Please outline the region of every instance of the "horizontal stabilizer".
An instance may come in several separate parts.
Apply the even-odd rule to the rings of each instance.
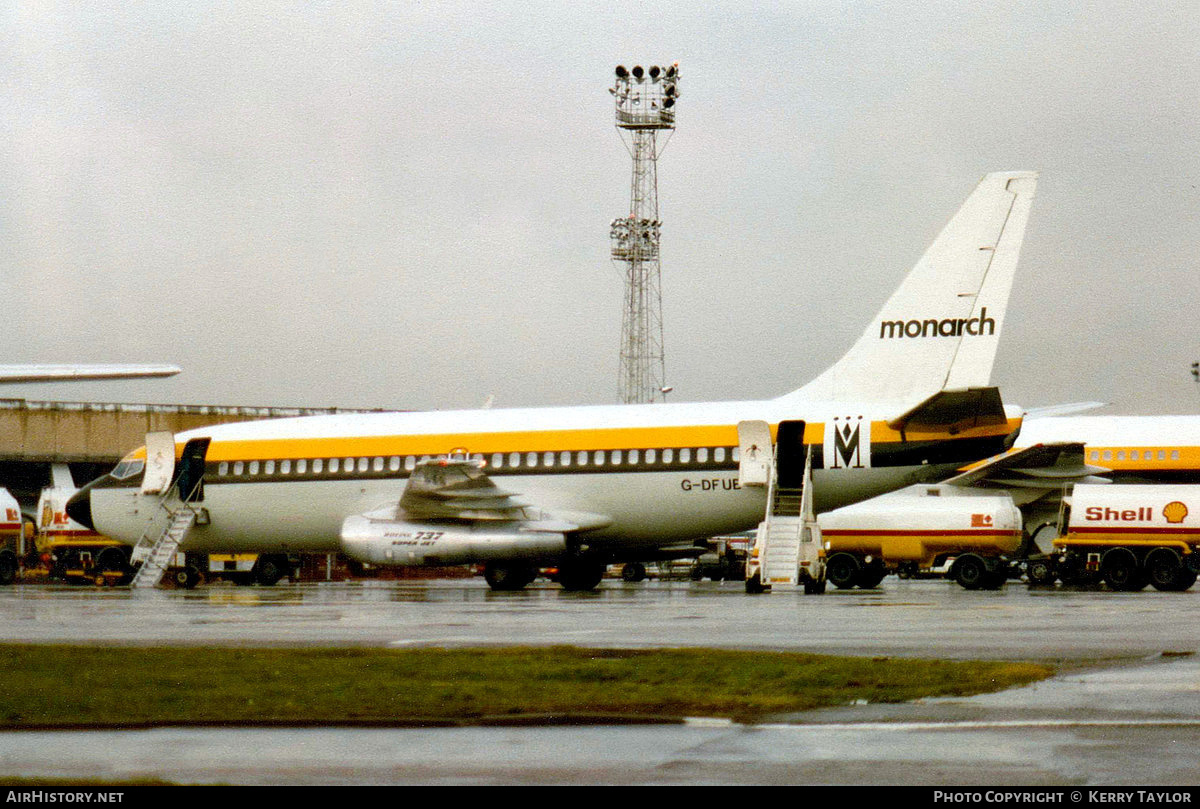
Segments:
[[[998,388],[988,387],[964,390],[944,390],[936,393],[899,417],[888,422],[889,426],[900,432],[948,432],[952,434],[977,427],[1001,425],[1008,423]]]

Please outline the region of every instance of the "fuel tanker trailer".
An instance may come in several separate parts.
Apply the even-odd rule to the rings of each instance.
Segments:
[[[1071,585],[1101,581],[1114,591],[1137,591],[1150,585],[1161,591],[1185,591],[1195,583],[1200,566],[1200,486],[1177,484],[1123,484],[1105,485],[1077,484],[1065,502],[1058,535],[1049,554],[1029,559],[1027,570],[1031,584],[1053,584],[1057,579]]]
[[[1007,493],[976,490],[947,485],[919,485],[821,514],[818,518],[825,547],[827,580],[839,588],[875,587],[887,573],[928,570],[953,559],[948,575],[966,589],[997,589],[1008,579],[1024,542],[1022,514]]]

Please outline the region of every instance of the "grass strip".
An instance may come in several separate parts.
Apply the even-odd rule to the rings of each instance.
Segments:
[[[523,717],[555,722],[575,717],[624,716],[630,720],[698,716],[750,721],[769,715],[863,701],[893,703],[934,696],[962,695],[998,691],[1053,675],[1052,667],[1030,663],[940,661],[701,649],[613,650],[560,647],[390,650],[0,645],[0,666],[6,686],[0,690],[0,728],[111,727],[168,724],[405,724],[520,721]]]

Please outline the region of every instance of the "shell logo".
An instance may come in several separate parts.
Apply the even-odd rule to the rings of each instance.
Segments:
[[[1168,523],[1175,524],[1182,523],[1189,513],[1186,505],[1179,501],[1172,501],[1163,508],[1163,514]]]

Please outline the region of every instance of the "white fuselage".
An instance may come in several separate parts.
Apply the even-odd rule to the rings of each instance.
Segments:
[[[617,556],[645,552],[704,537],[752,529],[764,518],[766,489],[740,485],[738,459],[738,421],[763,419],[775,429],[781,420],[804,418],[803,444],[814,447],[814,493],[817,510],[825,510],[948,473],[963,463],[995,452],[1020,421],[948,435],[899,436],[882,420],[896,411],[894,407],[869,412],[842,404],[815,402],[803,406],[772,400],[714,404],[676,404],[420,413],[353,414],[231,424],[176,435],[177,454],[190,438],[209,437],[202,505],[210,521],[191,530],[183,548],[203,552],[336,552],[345,518],[397,506],[415,463],[430,457],[473,457],[485,462],[488,477],[543,518],[578,521],[591,549]],[[107,478],[88,488],[94,527],[110,536],[136,543],[158,512],[158,496],[141,493],[140,476],[121,480]],[[853,429],[860,441],[847,447]]]

